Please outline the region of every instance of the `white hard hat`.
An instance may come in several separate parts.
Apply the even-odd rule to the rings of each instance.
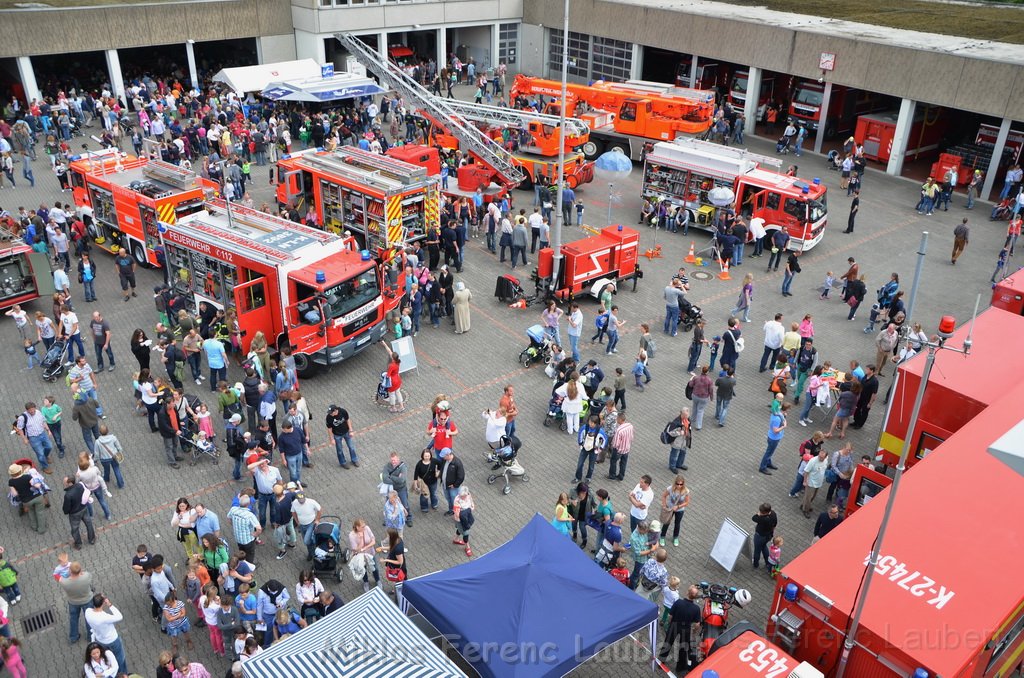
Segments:
[[[742,608],[749,604],[752,599],[752,597],[749,591],[745,589],[740,589],[735,592],[734,597],[736,605]]]

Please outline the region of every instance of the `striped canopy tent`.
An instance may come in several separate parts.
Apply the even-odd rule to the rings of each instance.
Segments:
[[[272,645],[269,649],[243,663],[244,678],[411,678],[466,678],[464,674],[395,605],[381,589],[375,588],[297,633]]]

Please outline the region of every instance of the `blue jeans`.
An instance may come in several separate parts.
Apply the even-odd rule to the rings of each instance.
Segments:
[[[85,356],[84,344],[81,338],[80,332],[68,337],[68,345],[67,349],[68,353],[68,361],[74,361],[74,349],[76,345],[80,356]]]
[[[232,475],[233,480],[241,480],[241,467],[244,455],[239,455],[235,460]]]
[[[437,491],[437,483],[427,485],[429,493],[429,501],[427,496],[421,494],[419,500],[421,512],[427,512],[432,508],[436,508],[438,504]]]
[[[81,392],[85,398],[89,399],[90,398],[96,400],[97,404],[97,415],[102,417],[104,413],[103,407],[100,403],[96,390],[95,388],[87,390],[82,390]],[[98,436],[98,432],[96,435]]]
[[[679,449],[670,447],[669,454],[669,469],[673,472],[684,465],[687,452],[687,448],[684,447]]]
[[[186,360],[189,366],[191,375],[193,380],[199,380],[201,376],[201,353],[198,352],[189,354]]]
[[[705,410],[711,399],[706,397],[701,397],[694,395],[692,399],[693,403],[693,414],[692,418],[693,424],[696,430],[701,430],[703,426],[703,418]]]
[[[795,274],[787,271],[784,275],[782,286],[782,294],[790,294],[790,290]]]
[[[73,643],[78,641],[80,637],[79,627],[80,627],[79,621],[85,610],[89,609],[90,605],[86,604],[79,605],[68,602],[69,622],[69,641]]]
[[[435,327],[439,327],[440,323],[440,303],[429,303],[429,313],[431,325]]]
[[[28,438],[29,444],[36,455],[42,469],[49,468],[49,456],[52,451],[52,445],[47,434],[43,433]]]
[[[103,344],[94,344],[95,354],[96,354],[97,370],[104,370],[104,361],[103,356],[105,352],[112,368],[115,364],[114,355],[112,349],[109,345],[104,349]]]
[[[258,492],[257,495],[257,512],[256,514],[261,526],[266,525],[271,500],[273,496],[272,494],[266,494]]]
[[[451,512],[454,510],[454,501],[457,495],[460,488],[456,487],[445,487],[445,496],[448,507],[448,511]]]
[[[412,526],[412,515],[411,508],[409,504],[408,493],[408,487],[403,487],[405,488],[395,490],[403,507],[406,509],[407,513],[406,526]]]
[[[113,642],[102,646],[110,650],[114,655],[114,659],[118,660],[118,674],[124,673],[128,673],[128,662],[125,658],[125,648],[120,636],[116,637]]]
[[[799,493],[803,488],[804,478],[803,474],[798,472],[795,477],[794,483],[789,492],[790,495],[795,495]]]
[[[578,347],[580,335],[571,333],[568,335],[572,358],[578,362],[579,360],[579,352]]]
[[[724,426],[729,406],[731,399],[725,399],[719,398],[716,402],[716,418],[719,424]]]
[[[112,515],[107,499],[102,491],[97,491],[92,494],[103,510],[104,516],[107,520],[110,520]],[[93,504],[89,503],[86,508],[90,517],[93,515]]]
[[[90,452],[94,454],[95,439],[99,437],[98,425],[90,428],[80,427],[85,445]]]
[[[772,457],[779,444],[781,439],[772,439],[768,438],[766,450],[760,462],[759,470],[763,471],[768,469],[768,465],[772,463]]]
[[[1008,197],[1011,188],[1014,182],[1011,181],[1005,181],[1004,186],[999,196],[1000,200],[1005,199]]]
[[[114,459],[108,459],[106,460],[100,460],[103,470],[103,474],[104,482],[109,482],[111,470],[113,472],[116,482],[118,488],[123,488],[125,484],[120,468],[119,463]]]
[[[768,566],[768,544],[771,538],[768,536],[759,534],[755,532],[753,536],[754,549],[753,562],[753,566],[757,568],[762,557],[765,561],[766,566]]]
[[[608,343],[606,349],[606,353],[612,353],[615,349],[619,339],[619,333],[616,331],[608,331]]]
[[[582,475],[584,463],[588,461],[588,468],[586,478],[588,480],[592,479],[594,471],[596,459],[596,452],[586,450],[581,447],[578,458],[578,462],[574,478],[578,481],[583,479],[583,475]]]
[[[733,259],[733,265],[736,266],[740,265],[742,261],[745,245],[744,243],[740,243],[734,246]]]
[[[917,211],[919,211],[928,214],[932,213],[934,204],[934,199],[926,195],[922,196],[921,205],[921,209]]]
[[[515,435],[516,429],[516,424],[514,419],[510,420],[512,421],[507,421],[505,428],[505,435],[510,437]]]
[[[94,286],[94,280],[84,281],[83,279],[83,284],[85,297],[86,301],[95,301],[96,299],[95,291]]]
[[[302,454],[295,454],[297,455],[286,456],[285,458],[289,476],[289,480],[297,483],[301,482]]]
[[[687,368],[687,372],[694,372],[698,363],[702,352],[703,344],[699,343],[691,343],[689,351],[689,360]]]
[[[628,453],[624,454],[620,453],[616,450],[612,449],[610,457],[609,468],[609,476],[618,478],[619,480],[623,480],[626,472],[626,468],[628,460]]]
[[[679,315],[679,309],[678,305],[670,305],[666,304],[666,313],[663,325],[663,331],[667,334],[674,336],[677,334]]]
[[[62,422],[58,420],[56,422],[48,424],[48,426],[53,437],[54,443],[58,450],[58,454],[60,458],[63,458],[65,454],[65,449],[63,444],[62,429]]]
[[[347,433],[342,435],[333,435],[337,456],[339,464],[346,464],[346,460],[343,449],[343,443],[348,446],[350,459],[354,462],[359,461],[356,452],[351,433]]]
[[[299,525],[297,529],[302,534],[302,540],[306,547],[308,556],[312,557],[314,555],[315,545],[314,539],[315,523],[312,522],[306,525]]]
[[[554,343],[560,346],[562,345],[560,334],[560,328],[557,326],[553,327],[545,327],[544,332],[545,336],[549,337]]]
[[[815,403],[815,397],[811,395],[809,391],[804,393],[805,401],[800,414],[800,421],[806,421],[812,408]]]

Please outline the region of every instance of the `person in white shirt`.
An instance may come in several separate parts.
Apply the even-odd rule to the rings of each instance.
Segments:
[[[764,349],[759,368],[759,372],[761,373],[774,366],[777,360],[779,352],[783,345],[785,334],[785,329],[782,323],[783,314],[776,313],[773,320],[766,321],[763,328],[765,334],[764,345]]]
[[[630,493],[629,500],[631,504],[630,515],[630,520],[631,532],[634,531],[639,523],[647,519],[649,509],[654,499],[654,493],[651,488],[652,478],[645,474],[640,479],[640,480]]]
[[[481,415],[486,421],[485,439],[491,449],[495,449],[499,446],[499,442],[501,438],[505,433],[507,423],[506,412],[504,408],[500,407],[496,410],[487,409]]]
[[[116,627],[124,618],[117,608],[102,594],[95,594],[92,601],[92,608],[85,611],[85,618],[87,625],[91,630],[93,641],[102,645],[104,649],[112,653],[121,673],[129,673],[127,666],[123,644]],[[115,673],[109,675],[119,675],[115,669]]]

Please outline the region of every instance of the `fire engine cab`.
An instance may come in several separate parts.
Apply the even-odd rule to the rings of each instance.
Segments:
[[[290,343],[298,371],[309,374],[321,366],[331,367],[384,338],[386,314],[397,306],[399,298],[385,288],[381,270],[367,251],[358,251],[355,241],[232,204],[229,213],[224,201],[209,201],[203,210],[172,223],[160,223],[161,235],[174,288],[197,304],[204,301],[222,309],[234,308],[242,334],[242,348],[246,352],[255,333],[260,330],[278,348]]]
[[[9,307],[15,304],[22,304],[42,296],[52,295],[55,290],[47,253],[35,251],[19,237],[14,234],[14,221],[0,217],[0,309]]]
[[[775,584],[775,596],[768,623],[768,637],[788,653],[833,677],[838,667],[873,547],[878,549],[878,558],[844,674],[851,678],[1007,678],[1020,670],[1024,656],[1024,577],[1019,576],[1024,553],[1024,526],[1019,519],[1024,480],[1016,463],[1024,452],[1024,427],[1020,404],[1024,398],[1024,384],[997,390],[1002,396],[950,437],[904,476],[881,544],[876,542],[890,487],[786,565]],[[1006,355],[1005,337],[1002,345],[990,345],[993,354]],[[980,355],[977,351],[959,359],[968,364]]]
[[[776,158],[749,153],[745,150],[692,139],[680,139],[673,143],[657,142],[646,156],[642,188],[643,197],[657,201],[665,200],[690,212],[690,225],[714,229],[715,206],[709,200],[709,191],[718,186],[726,187],[734,193],[733,210],[749,218],[762,218],[766,232],[784,228],[790,236],[788,249],[805,252],[820,242],[827,223],[826,189],[817,178],[810,182],[778,172],[782,162]]]
[[[704,677],[731,678],[823,678],[823,673],[806,663],[794,659],[779,647],[765,639],[749,623],[741,622],[725,633],[712,647],[711,652],[691,673]]]
[[[159,266],[156,248],[159,244],[158,221],[172,223],[184,216],[203,209],[204,200],[213,197],[218,188],[216,183],[198,176],[194,173],[166,162],[124,155],[112,148],[108,151],[91,153],[73,158],[69,166],[74,201],[97,247],[110,251],[115,247],[125,247],[139,266]]]
[[[361,239],[364,246],[372,251],[385,250],[424,238],[429,227],[440,228],[440,204],[439,179],[428,175],[426,169],[397,159],[351,147],[345,147],[332,152],[315,148],[287,155],[279,160],[277,198],[280,204],[299,208],[312,207],[321,218],[324,228],[337,234],[347,230]]]

